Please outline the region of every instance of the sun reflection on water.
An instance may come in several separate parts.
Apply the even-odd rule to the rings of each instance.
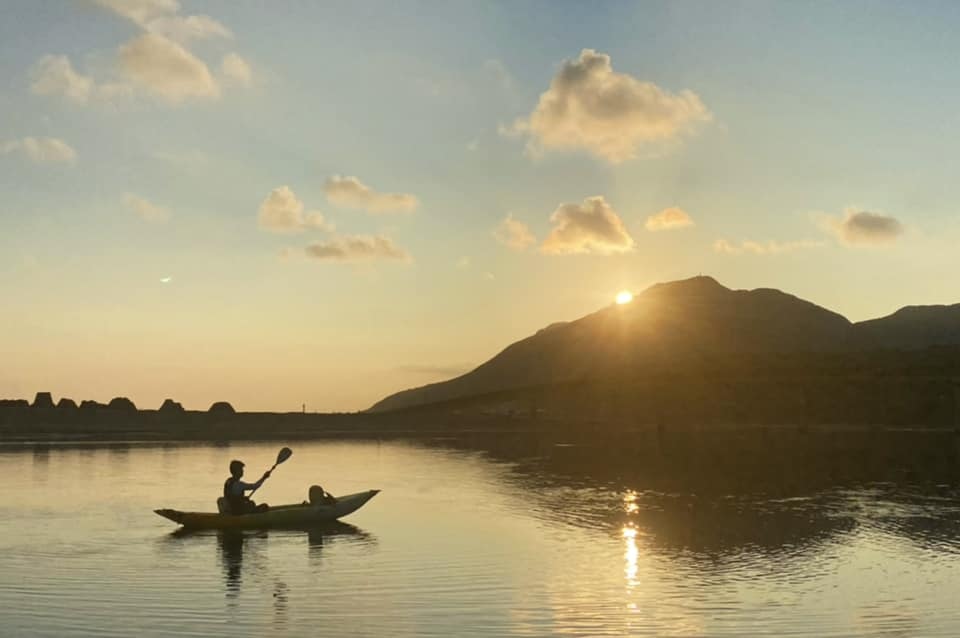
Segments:
[[[631,523],[622,528],[622,533],[625,543],[625,551],[624,555],[625,561],[625,569],[624,571],[628,589],[632,589],[637,583],[638,562],[639,552],[636,540],[637,534],[637,530]]]

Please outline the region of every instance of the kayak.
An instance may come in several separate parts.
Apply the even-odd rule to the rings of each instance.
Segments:
[[[169,509],[157,509],[154,513],[190,529],[258,529],[307,526],[335,520],[354,512],[379,493],[379,490],[369,490],[364,492],[337,497],[336,502],[331,504],[313,504],[307,503],[273,506],[268,511],[237,515],[214,513],[185,512]]]

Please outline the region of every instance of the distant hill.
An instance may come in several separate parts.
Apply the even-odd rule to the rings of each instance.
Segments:
[[[918,350],[933,346],[960,345],[960,304],[948,305],[912,306],[905,307],[886,317],[862,322],[855,325],[858,334],[867,345],[889,349],[902,350]]]
[[[396,393],[376,403],[370,411],[388,411],[522,388],[585,380],[626,378],[659,369],[691,369],[708,360],[763,358],[768,361],[782,355],[837,355],[885,350],[918,350],[934,346],[960,344],[960,305],[904,308],[890,316],[854,324],[839,314],[775,289],[730,290],[709,276],[653,285],[626,305],[612,305],[573,322],[555,323],[510,346],[475,370],[450,380]]]

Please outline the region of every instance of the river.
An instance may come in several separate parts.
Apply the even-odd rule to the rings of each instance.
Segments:
[[[308,485],[319,483],[334,494],[381,488],[381,493],[342,524],[314,530],[179,534],[152,509],[213,510],[231,459],[243,459],[251,480],[271,465],[282,443],[221,444],[0,445],[0,636],[616,636],[677,635],[741,636],[960,635],[960,471],[953,437],[924,443],[908,454],[899,442],[815,444],[776,441],[768,432],[759,442],[642,440],[592,447],[581,441],[460,441],[298,441],[291,459],[279,467],[254,498],[276,504],[305,500]]]

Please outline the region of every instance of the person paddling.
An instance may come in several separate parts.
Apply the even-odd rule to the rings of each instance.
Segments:
[[[255,483],[247,483],[241,480],[244,472],[244,463],[238,460],[232,460],[229,467],[231,476],[224,482],[223,495],[228,505],[230,514],[242,514],[266,511],[270,508],[265,504],[257,505],[244,493],[258,489],[266,479],[270,477],[272,470],[268,471]]]

